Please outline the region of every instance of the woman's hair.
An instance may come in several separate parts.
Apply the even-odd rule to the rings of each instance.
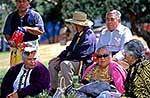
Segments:
[[[107,51],[110,56],[111,56],[111,52],[109,50],[107,45],[104,45],[100,47],[96,50],[96,54],[98,54],[99,50],[104,49]]]
[[[131,40],[128,42],[124,44],[124,51],[130,54],[131,55],[132,55],[137,58],[139,59],[145,57],[146,57],[145,51],[147,50],[145,49],[143,44],[142,44],[140,40],[134,39],[132,40]]]
[[[28,42],[27,44],[26,42],[27,46],[23,49],[22,55],[22,59],[25,60],[31,53],[36,52],[35,56],[39,57],[38,56],[37,49],[36,48],[32,43]]]

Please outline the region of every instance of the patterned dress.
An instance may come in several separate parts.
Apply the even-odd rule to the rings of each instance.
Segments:
[[[91,81],[101,80],[102,81],[106,81],[110,83],[112,81],[111,76],[109,73],[109,69],[108,71],[109,67],[108,65],[105,69],[98,68],[101,66],[97,65],[96,65],[85,77],[86,80]]]
[[[125,96],[132,98],[150,98],[150,61],[148,60],[141,60],[137,62],[135,63],[137,64],[135,64],[131,66],[130,66],[127,78],[126,77],[125,88],[125,92],[126,90]]]

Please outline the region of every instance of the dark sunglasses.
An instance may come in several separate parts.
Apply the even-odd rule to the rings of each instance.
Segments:
[[[37,52],[35,51],[30,51],[32,52],[25,51],[24,54],[26,54],[28,56],[34,52]]]
[[[101,58],[104,57],[105,58],[109,56],[109,54],[99,55],[97,53],[97,58]]]

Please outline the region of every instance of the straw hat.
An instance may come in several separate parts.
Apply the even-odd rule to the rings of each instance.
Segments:
[[[65,22],[69,22],[75,24],[83,26],[92,26],[93,24],[93,22],[87,19],[87,14],[83,12],[79,11],[75,11],[74,15],[73,13],[73,18],[71,19],[66,19]]]

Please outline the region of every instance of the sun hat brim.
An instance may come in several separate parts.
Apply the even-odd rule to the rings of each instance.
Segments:
[[[92,26],[93,24],[93,22],[87,19],[85,20],[87,21],[79,21],[72,19],[65,19],[65,22],[67,22],[79,25],[84,26]]]

